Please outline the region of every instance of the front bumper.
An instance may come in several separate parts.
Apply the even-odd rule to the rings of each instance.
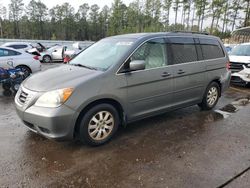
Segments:
[[[79,114],[67,106],[63,105],[57,108],[47,108],[34,106],[34,101],[33,104],[30,100],[30,105],[21,105],[19,101],[18,100],[18,92],[15,100],[16,106],[16,110],[18,115],[27,127],[34,132],[50,139],[61,140],[72,140],[74,137],[74,133],[75,121]]]
[[[250,79],[248,80],[245,79],[247,78],[243,78],[239,76],[232,76],[231,81],[232,84],[239,85],[243,85],[244,86],[250,83]]]

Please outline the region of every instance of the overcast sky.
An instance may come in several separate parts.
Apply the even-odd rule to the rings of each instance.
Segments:
[[[70,3],[75,9],[76,12],[81,4],[88,3],[91,7],[91,5],[96,4],[100,7],[102,8],[103,6],[108,5],[110,8],[114,0],[62,0],[58,1],[52,0],[41,0],[48,8],[52,8],[52,7],[57,5],[58,4],[60,5],[66,2]],[[8,4],[10,4],[10,0],[0,0],[0,4],[4,6],[8,7]],[[174,19],[174,14],[172,9],[171,8],[170,21],[171,22],[173,23]],[[132,2],[135,0],[121,0],[127,5],[130,5],[128,4]],[[31,0],[23,0],[23,1],[26,7],[30,1]],[[180,17],[180,15],[178,19],[179,21]]]
[[[101,8],[105,5],[108,5],[110,7],[112,3],[115,0],[62,0],[58,1],[54,0],[40,0],[49,8],[51,8],[56,5],[59,4],[59,5],[65,3],[63,2],[67,2],[69,3],[77,10],[79,6],[85,3],[88,3],[89,5],[98,4]],[[5,6],[9,6],[8,5],[10,2],[10,0],[0,0],[0,3]],[[122,1],[128,5],[128,4],[134,0],[124,0]],[[31,0],[23,0],[24,4],[27,5],[30,1]]]
[[[85,3],[88,3],[91,7],[91,5],[96,4],[100,7],[102,8],[104,5],[108,5],[110,8],[114,0],[41,0],[48,8],[52,8],[52,7],[57,5],[58,4],[60,5],[66,2],[70,3],[75,9],[75,11],[77,11],[79,6]],[[8,7],[8,5],[10,2],[10,0],[0,0],[0,5],[2,5]],[[170,16],[170,23],[172,23],[174,22],[174,18],[175,14],[174,15],[173,9],[171,9]],[[127,5],[130,5],[128,4],[132,2],[135,0],[121,0]],[[204,23],[205,27],[209,25],[210,25],[210,20],[206,20]],[[23,0],[23,1],[26,7],[30,1],[31,0]],[[181,10],[180,8],[179,12],[178,21],[180,21]]]

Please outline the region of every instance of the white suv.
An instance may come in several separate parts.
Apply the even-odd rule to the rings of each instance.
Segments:
[[[232,75],[231,82],[234,83],[244,85],[248,85],[250,82],[250,43],[242,43],[244,44],[240,44],[233,48],[231,52],[229,53],[230,63],[230,69],[232,73]]]

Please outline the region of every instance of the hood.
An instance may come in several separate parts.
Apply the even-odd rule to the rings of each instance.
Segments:
[[[245,63],[250,63],[250,56],[239,56],[229,55],[230,62],[234,62]]]
[[[86,68],[68,65],[62,65],[62,66],[54,68],[49,69],[43,72],[40,72],[33,75],[25,80],[22,85],[26,88],[33,91],[44,92],[59,89],[70,87],[74,87],[94,77],[103,73],[102,71],[91,70]]]

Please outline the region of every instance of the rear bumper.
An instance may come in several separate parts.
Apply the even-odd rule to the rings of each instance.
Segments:
[[[42,70],[42,66],[40,61],[39,60],[35,60],[37,61],[34,61],[32,66],[30,67],[32,72],[33,73],[34,73],[38,72]]]
[[[230,87],[231,73],[229,70],[222,79],[221,77],[221,81],[220,79],[222,85],[221,92],[223,93],[224,92]]]

